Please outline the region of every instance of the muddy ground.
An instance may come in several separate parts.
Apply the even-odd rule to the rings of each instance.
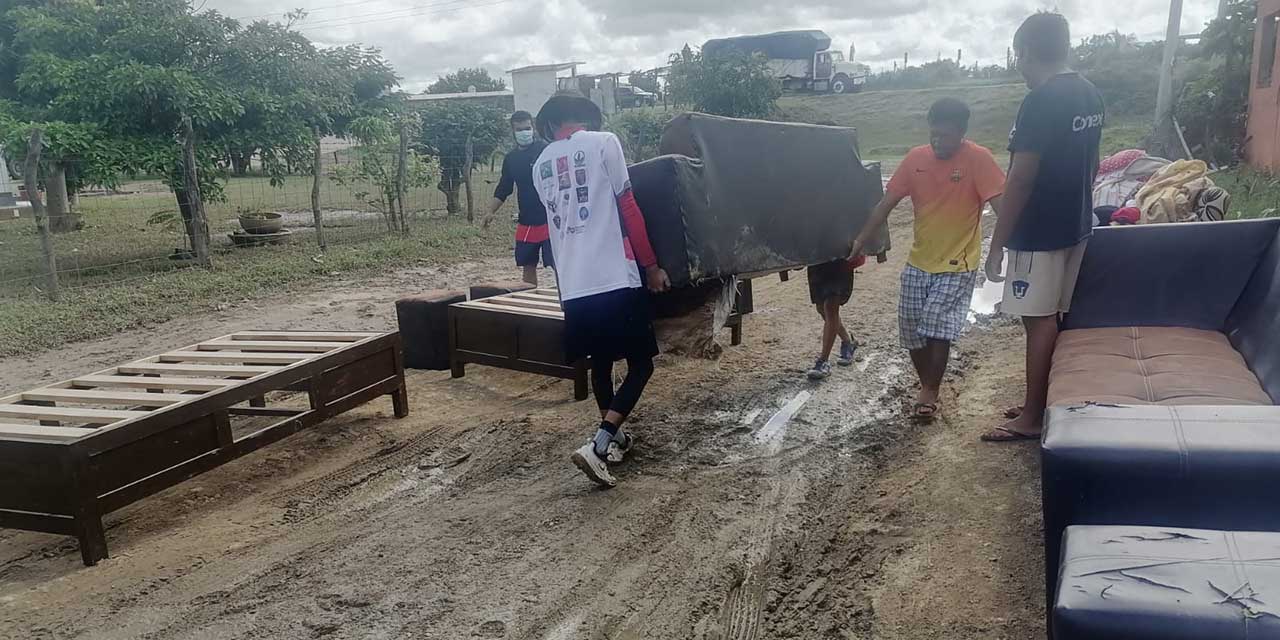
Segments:
[[[663,639],[870,638],[1028,639],[1043,636],[1042,576],[1037,461],[1034,444],[982,445],[976,439],[1020,393],[1020,332],[1005,320],[980,318],[958,345],[939,421],[920,427],[902,417],[914,393],[913,373],[896,340],[897,277],[910,240],[905,214],[895,219],[896,250],[890,262],[863,268],[845,319],[864,344],[859,362],[815,386],[801,375],[815,353],[819,326],[801,274],[785,284],[772,277],[756,281],[756,313],[745,320],[745,342],[714,362],[665,356],[631,424],[642,446],[617,472],[623,484],[607,492],[589,484],[567,457],[593,431],[593,405],[571,402],[571,383],[475,366],[459,381],[440,371],[409,375],[411,417],[395,420],[388,400],[377,401],[107,516],[111,559],[84,569],[74,541],[60,536],[0,530],[0,636],[8,638],[360,638]],[[24,359],[0,360],[4,391],[18,390],[235,330],[255,328],[364,329],[393,327],[392,299],[403,293],[511,273],[504,260],[433,270],[417,269],[335,290],[237,306],[213,316],[173,322]]]

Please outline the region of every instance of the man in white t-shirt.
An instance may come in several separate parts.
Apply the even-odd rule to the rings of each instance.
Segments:
[[[603,119],[597,105],[578,95],[558,94],[548,101],[537,115],[537,126],[544,139],[552,141],[534,163],[533,182],[546,209],[560,297],[565,317],[566,352],[570,361],[591,357],[593,392],[601,413],[601,422],[592,440],[571,454],[572,462],[595,483],[610,487],[616,484],[607,463],[620,462],[635,438],[619,429],[634,407],[653,372],[652,359],[658,352],[645,282],[654,293],[664,291],[671,285],[649,242],[644,220],[633,196],[623,151],[615,134],[599,131]],[[620,358],[627,360],[628,372],[622,384],[614,391],[612,375],[613,363]]]

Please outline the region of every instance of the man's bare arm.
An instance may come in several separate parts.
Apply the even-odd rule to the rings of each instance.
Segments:
[[[892,211],[905,197],[886,193],[882,199],[873,210],[866,223],[854,240],[850,258],[861,254],[862,249],[879,227],[885,224]]]
[[[1032,152],[1019,152],[1014,155],[1013,162],[1007,177],[1003,196],[992,200],[992,206],[997,215],[997,220],[986,265],[986,274],[988,279],[997,282],[1003,280],[1004,249],[1027,205],[1039,170],[1040,154]]]

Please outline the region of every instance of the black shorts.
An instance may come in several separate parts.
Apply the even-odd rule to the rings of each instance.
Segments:
[[[653,326],[652,313],[648,292],[641,288],[626,288],[562,302],[565,319],[565,349],[569,363],[586,357],[613,361],[624,358],[651,358],[659,353]]]
[[[816,305],[834,299],[841,305],[846,304],[851,297],[853,286],[853,271],[847,260],[839,260],[819,265],[808,267],[807,273],[811,302]]]
[[[515,241],[515,260],[517,266],[536,266],[541,255],[543,265],[548,268],[555,268],[550,240],[539,242],[531,242]]]

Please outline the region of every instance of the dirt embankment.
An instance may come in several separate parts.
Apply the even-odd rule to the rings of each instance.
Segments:
[[[975,439],[1019,393],[1019,332],[1003,322],[983,324],[960,341],[939,422],[922,428],[901,418],[915,390],[909,364],[895,341],[899,251],[889,263],[864,268],[845,318],[863,344],[860,361],[816,387],[802,378],[816,350],[819,326],[801,274],[784,284],[773,277],[756,282],[756,313],[745,322],[745,342],[714,362],[665,356],[631,426],[642,439],[638,452],[617,470],[622,486],[605,492],[583,480],[566,456],[590,434],[594,411],[590,403],[572,403],[569,383],[473,366],[461,381],[436,371],[410,374],[411,417],[395,421],[386,402],[376,402],[208,473],[107,517],[112,558],[89,570],[80,566],[74,543],[64,537],[0,530],[0,635],[22,638],[618,638],[766,639],[771,638],[1034,638],[1042,633],[1038,489],[1033,446],[981,446]],[[498,262],[442,273],[405,272],[394,279],[327,297],[313,296],[118,336],[29,360],[0,362],[8,391],[242,328],[377,328],[389,325],[395,294],[506,271]],[[894,242],[906,247],[909,229],[897,219]]]

